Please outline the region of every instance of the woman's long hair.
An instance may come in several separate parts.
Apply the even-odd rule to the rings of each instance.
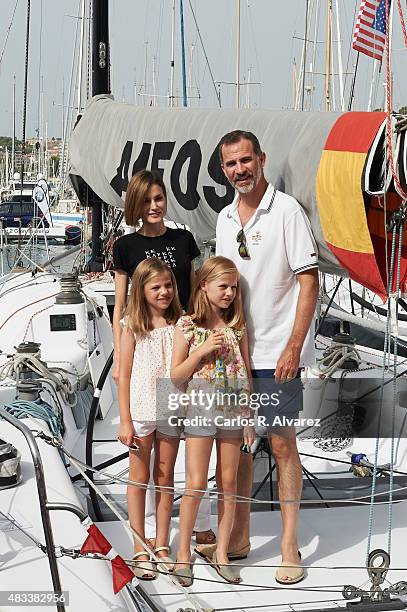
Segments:
[[[202,287],[203,283],[212,281],[224,273],[230,273],[237,275],[237,288],[235,298],[228,308],[224,310],[222,318],[230,328],[241,329],[244,327],[244,318],[241,295],[241,291],[239,274],[235,265],[230,259],[220,256],[216,256],[206,260],[196,274],[188,311],[193,317],[194,321],[199,324],[204,324],[209,320],[212,309],[206,293]]]
[[[141,170],[132,177],[128,185],[125,198],[124,213],[126,225],[137,226],[142,218],[145,201],[149,190],[155,185],[159,186],[163,192],[165,201],[167,197],[165,185],[161,177],[158,173],[146,170]]]
[[[145,284],[155,276],[166,272],[170,273],[172,283],[174,290],[174,296],[172,301],[165,313],[165,317],[168,324],[175,324],[181,315],[182,311],[179,299],[175,276],[169,266],[160,259],[156,257],[152,257],[144,260],[136,267],[132,277],[130,297],[124,315],[128,327],[137,335],[144,335],[153,329],[144,290]]]

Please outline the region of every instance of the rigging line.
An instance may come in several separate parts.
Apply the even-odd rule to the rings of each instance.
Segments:
[[[398,327],[396,327],[396,332],[394,335],[393,345],[394,355],[393,398],[392,421],[391,449],[390,454],[390,479],[389,484],[390,490],[389,501],[393,502],[393,494],[392,490],[394,477],[393,471],[394,467],[394,447],[395,425],[396,408],[397,386],[396,370],[397,362]],[[402,250],[403,219],[401,219],[399,229],[397,262],[396,279],[396,319],[397,321],[398,309],[398,299],[400,283],[401,258]],[[392,508],[393,504],[390,502],[388,517],[388,552],[390,555],[391,549],[392,527],[392,516],[393,518]]]
[[[209,61],[203,41],[199,27],[197,21],[194,10],[192,6],[191,0],[188,0],[189,4],[193,17],[197,31],[202,47],[204,55],[210,74],[212,82],[215,92],[219,107],[221,107],[220,95],[217,89],[216,85]]]
[[[59,167],[59,176],[60,186],[65,183],[66,173],[66,169],[65,158],[67,158],[66,143],[69,119],[71,117],[72,122],[72,111],[71,106],[73,106],[73,91],[72,93],[73,85],[73,79],[78,38],[80,18],[80,8],[81,0],[78,0],[78,4],[75,34],[73,51],[71,69],[69,88],[67,103],[67,110],[65,118],[65,123],[63,127],[63,136],[61,156]]]
[[[247,9],[248,19],[252,37],[253,45],[254,50],[256,59],[258,75],[259,75],[259,80],[262,81],[261,72],[259,58],[257,46],[256,42],[256,38],[257,38],[255,34],[253,22],[252,9],[250,2],[250,0],[248,0],[247,5]]]
[[[157,83],[159,83],[160,64],[161,46],[160,44],[162,40],[163,19],[164,1],[165,0],[161,0],[161,4],[160,5],[158,22],[157,35],[155,47],[155,55],[157,60],[156,67],[157,65],[156,74]]]
[[[217,497],[221,497],[223,494],[215,490],[188,489],[192,494],[185,493],[185,489],[167,486],[158,486],[146,484],[116,476],[107,472],[92,467],[74,457],[61,445],[61,449],[67,457],[88,471],[104,476],[113,481],[138,487],[147,490],[159,490],[165,492],[183,493],[187,496],[193,496],[192,493],[203,493],[203,498]],[[372,501],[363,501],[371,498],[371,494],[347,499],[330,499],[329,503],[353,504],[369,505]],[[232,495],[238,504],[248,502],[261,505],[270,504],[270,500],[259,500],[254,498],[237,495]],[[283,500],[285,501],[276,500],[272,502],[278,505],[289,504],[307,503],[308,505],[321,504],[321,500],[295,499],[297,500]],[[387,490],[376,493],[376,497],[386,495],[390,492]],[[398,487],[395,492],[407,491],[407,486],[403,487]],[[387,501],[381,502],[373,502],[377,505],[388,505]],[[398,503],[407,502],[407,498],[398,500]],[[229,492],[228,497],[233,497]],[[46,442],[51,443],[50,441],[45,439]]]
[[[34,301],[28,304],[26,304],[10,314],[0,325],[0,329],[2,329],[7,322],[14,316],[19,312],[30,306],[31,306],[36,303],[40,302],[44,300],[49,299],[58,295],[58,292],[57,292],[41,298]]]
[[[388,155],[390,164],[390,168],[396,191],[404,200],[407,200],[407,194],[403,189],[395,170],[393,155],[393,151],[391,139],[391,114],[392,96],[391,77],[390,54],[390,16],[389,12],[390,8],[390,4],[389,0],[385,0],[386,33],[385,43],[386,53],[386,110],[387,114],[386,121],[386,135],[388,143]],[[405,41],[407,47],[407,38]]]
[[[257,589],[253,588],[242,589],[236,588],[234,584],[233,589],[233,594],[244,593],[249,593],[266,591],[270,590],[267,588],[263,589],[261,588]],[[327,600],[301,601],[301,605],[311,604],[326,603],[333,603],[338,601],[338,599],[325,599]],[[155,593],[150,593],[150,597],[162,597],[175,596],[179,594],[172,592],[153,592]],[[194,591],[192,592],[196,595],[203,595],[212,594],[213,596],[214,590],[206,591]],[[267,609],[275,607],[281,607],[288,604],[277,603],[279,604],[267,604]],[[236,610],[241,611],[242,607],[240,606],[236,608],[216,608],[216,612],[220,610]],[[229,589],[227,590],[216,590],[216,594],[231,594],[231,590]],[[245,604],[244,610],[252,608],[254,606],[246,606]],[[333,607],[332,612],[335,610]],[[264,605],[259,607],[265,607]]]
[[[13,11],[10,23],[7,30],[2,50],[0,56],[0,70],[3,58],[6,48],[8,40],[14,20],[15,15],[19,0],[16,0],[16,2]]]
[[[277,603],[279,604],[271,604],[263,605],[249,606],[245,605],[244,610],[253,609],[267,608],[266,609],[277,607],[281,607],[288,604]],[[314,604],[327,603],[336,603],[339,599],[325,599],[327,600],[305,601],[306,602],[301,601],[300,605]],[[216,612],[222,612],[233,611],[235,610],[240,612],[243,608],[239,605],[238,607],[216,608]],[[239,592],[239,589],[234,588],[232,593]],[[224,591],[216,591],[216,593],[221,593]],[[333,612],[336,608],[332,608]],[[198,591],[197,594],[201,594]],[[230,590],[227,592],[230,593]],[[205,592],[202,593],[205,594]]]
[[[397,0],[397,3],[399,15],[401,23],[402,30],[404,41],[407,48],[407,32],[404,17],[403,10],[401,4],[401,0]]]
[[[290,591],[296,591],[310,593],[335,593],[342,594],[343,590],[343,585],[338,585],[339,589],[329,589],[306,587],[295,587],[290,585]],[[259,591],[263,590],[277,592],[285,592],[288,590],[283,586],[275,586],[259,585]],[[204,582],[224,585],[224,581],[213,579],[203,578],[194,576],[194,582]],[[246,586],[256,591],[256,585],[248,583],[240,582],[238,586]],[[166,573],[156,569],[156,573],[160,574],[164,574]],[[268,604],[264,604],[258,607],[268,607]],[[243,610],[245,610],[251,607],[245,605]],[[372,591],[366,591],[366,593],[375,593]],[[222,609],[216,608],[215,609],[216,612]],[[242,610],[242,607],[239,607],[238,610]],[[242,589],[243,593],[247,591]],[[232,592],[235,592],[234,588]],[[338,599],[334,600],[338,602]],[[287,603],[282,605],[288,605]]]
[[[300,612],[304,612],[304,609],[302,607],[297,609],[292,607],[292,604],[283,604],[261,604],[249,606],[245,605],[243,610],[253,610],[268,609],[272,607],[277,605],[281,608],[285,606],[290,607],[294,611],[299,610]],[[241,605],[236,607],[220,608],[216,608],[214,612],[229,612],[236,611],[240,612],[242,609]],[[338,599],[329,599],[327,600],[322,600],[314,602],[300,602],[299,606],[300,605],[310,603],[308,604],[321,603],[336,603],[338,606]],[[333,612],[338,608],[332,608],[332,612]],[[343,600],[339,600],[343,603]]]
[[[343,593],[343,582],[342,584],[328,585],[316,585],[308,587],[296,587],[290,588],[290,591],[295,590],[303,592],[318,593]],[[251,583],[241,582],[238,583],[239,587],[248,587],[256,590],[257,585],[260,590],[274,591],[279,591],[286,592],[286,587],[284,586],[258,585]],[[224,585],[224,580],[194,576],[194,581]],[[168,572],[158,569],[155,572],[164,576],[168,576]],[[199,566],[213,567],[214,563],[203,563]],[[236,564],[217,564],[221,567],[228,566],[236,566]],[[376,591],[367,589],[365,593],[375,593]],[[254,565],[252,569],[256,569]],[[181,562],[177,563],[181,565]]]
[[[359,565],[357,566],[352,565],[340,566],[324,566],[311,564],[309,565],[301,563],[302,567],[306,569],[336,570],[361,570],[365,571],[368,569],[375,569],[375,565],[367,566],[369,567]],[[231,567],[248,568],[255,570],[259,568],[272,569],[282,567],[282,564],[267,564],[259,563],[261,564],[254,563],[248,564],[230,562],[232,563],[224,564],[217,563],[217,565],[222,566],[227,565]],[[318,586],[322,588],[335,588],[344,585],[313,585],[312,589]],[[407,567],[391,567],[390,570],[394,571],[407,572]],[[194,564],[204,567],[209,565],[202,560],[201,562],[197,562]],[[183,562],[174,562],[174,565],[181,564]],[[390,584],[393,585],[389,580],[385,580]],[[369,583],[369,579],[364,583],[365,584]]]
[[[286,591],[284,586],[261,585],[247,584],[242,582],[235,586],[244,586],[249,587],[244,589],[238,588],[233,588],[233,594],[237,593],[260,592],[273,590]],[[336,593],[338,592],[343,593],[343,583],[335,585],[315,585],[311,587],[297,587],[293,590],[322,593],[327,592]],[[77,552],[76,557],[87,560],[98,561],[105,561],[104,556],[93,556],[93,554],[84,553],[80,554],[78,549],[67,549],[61,546],[63,555],[72,551]],[[272,568],[281,567],[281,565],[268,566],[266,565],[246,565],[232,563],[226,564],[216,564],[222,567],[227,566],[250,568],[255,569],[260,567],[265,568],[269,567]],[[199,577],[195,576],[196,582],[203,582],[223,585],[225,584],[223,580]],[[156,597],[179,596],[179,593],[169,592],[156,592],[154,593],[149,593],[149,597]],[[308,602],[301,601],[301,605],[309,603],[318,603],[330,601],[337,603],[338,599],[330,600],[319,600]],[[211,594],[215,591],[189,591],[193,595]],[[157,568],[156,573],[165,576],[169,576],[169,572]],[[194,564],[203,568],[208,566],[212,567],[213,563],[198,563]],[[399,584],[399,582],[393,583],[386,579],[384,581],[392,587]],[[377,593],[377,591],[367,589],[365,592],[370,594]],[[223,591],[218,589],[216,593],[230,593],[230,590]],[[368,579],[362,583],[362,588],[371,581]],[[396,571],[406,571],[407,568],[395,568]],[[124,558],[125,563],[129,565],[132,560]],[[358,566],[356,569],[366,570],[366,567]],[[345,566],[341,569],[352,569],[352,566]],[[316,566],[307,566],[303,565],[304,568],[316,568]],[[174,562],[174,565],[183,563],[181,562]],[[340,591],[334,590],[334,587],[340,589]],[[280,606],[283,604],[274,604],[274,606]],[[375,565],[368,568],[374,569]]]
[[[382,368],[382,386],[380,390],[379,410],[376,441],[375,444],[375,450],[373,466],[371,497],[371,502],[369,511],[368,528],[366,559],[367,564],[370,551],[371,541],[373,528],[374,508],[374,503],[376,488],[378,465],[379,441],[383,401],[385,371],[388,346],[388,340],[390,329],[390,295],[393,284],[393,273],[395,252],[396,232],[396,224],[393,225],[392,239],[389,282],[387,289],[387,310],[388,312],[386,320],[384,342]]]
[[[316,339],[323,324],[331,306],[337,292],[343,280],[343,277],[340,277],[340,279],[336,286],[334,291],[331,297],[326,310],[325,311],[314,334],[314,339]]]

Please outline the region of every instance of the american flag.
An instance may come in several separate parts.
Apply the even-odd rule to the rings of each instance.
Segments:
[[[386,0],[362,0],[355,26],[352,45],[354,49],[378,60],[382,60],[385,45],[386,27]],[[388,0],[388,6],[390,10],[391,0]]]

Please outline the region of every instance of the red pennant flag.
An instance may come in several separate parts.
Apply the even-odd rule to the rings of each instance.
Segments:
[[[81,553],[98,553],[107,557],[112,562],[113,587],[114,593],[117,594],[127,583],[132,581],[134,577],[133,573],[122,558],[115,550],[96,525],[92,524],[87,527],[88,535],[80,550]]]

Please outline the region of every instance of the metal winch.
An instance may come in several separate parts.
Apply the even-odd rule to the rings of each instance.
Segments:
[[[84,302],[84,299],[80,292],[81,284],[78,278],[75,274],[63,274],[60,280],[61,291],[56,297],[56,304],[65,305],[79,304]]]

